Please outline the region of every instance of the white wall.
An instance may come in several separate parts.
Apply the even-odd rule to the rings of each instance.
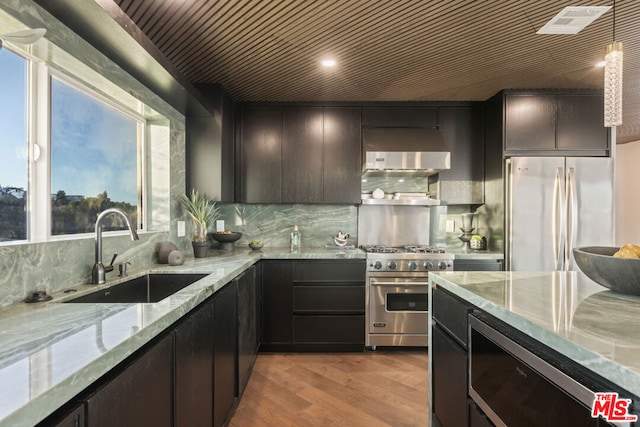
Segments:
[[[618,145],[616,147],[616,244],[621,245],[629,243],[640,244],[640,141],[636,141],[630,143]]]

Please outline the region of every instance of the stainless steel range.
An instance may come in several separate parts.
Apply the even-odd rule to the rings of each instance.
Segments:
[[[366,245],[361,247],[367,254],[366,291],[366,328],[365,345],[375,350],[377,346],[428,346],[428,275],[430,271],[453,271],[454,255],[447,253],[442,249],[419,245],[410,245],[395,247],[376,245]]]

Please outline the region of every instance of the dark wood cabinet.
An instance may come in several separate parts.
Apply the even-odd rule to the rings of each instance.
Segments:
[[[498,95],[503,98],[504,112],[504,150],[507,155],[533,154],[554,155],[572,155],[577,152],[581,155],[592,155],[599,156],[608,155],[610,147],[610,133],[603,123],[603,101],[602,90],[507,90]]]
[[[240,120],[239,133],[240,147],[239,151],[240,157],[239,175],[236,180],[240,183],[240,201],[247,203],[281,203],[282,167],[282,124],[283,116],[281,107],[262,107],[244,106],[239,114]]]
[[[258,292],[255,273],[256,268],[252,266],[238,277],[235,280],[237,288],[237,320],[238,374],[237,397],[241,396],[248,381],[257,353],[259,345],[257,329],[258,325],[257,319],[258,315]]]
[[[361,109],[357,107],[324,107],[324,133],[323,202],[329,204],[351,204],[360,202],[361,195],[360,186],[362,161],[361,138]]]
[[[261,349],[276,348],[279,346],[286,346],[292,342],[292,324],[291,320],[292,304],[292,285],[293,263],[290,261],[261,261],[260,265],[262,270],[262,281],[261,285],[262,291],[262,342]]]
[[[456,259],[454,262],[454,271],[504,271],[504,259]]]
[[[364,315],[365,297],[364,293],[365,265],[364,260],[350,260],[338,261],[319,260],[315,261],[262,261],[263,317],[263,341],[260,350],[271,351],[358,351],[364,349]]]
[[[362,109],[362,127],[403,127],[426,128],[433,128],[438,125],[437,118],[437,107],[415,106],[381,105],[383,106],[364,106]]]
[[[86,427],[86,414],[85,416],[86,409],[84,401],[79,403],[74,403],[67,408],[63,408],[43,422],[38,425],[40,426],[55,427]]]
[[[236,305],[236,288],[235,283],[231,282],[217,292],[214,297],[214,354],[213,367],[214,371],[213,392],[214,401],[213,408],[213,427],[223,426],[235,402],[236,390],[236,362],[237,354],[236,350],[237,336],[236,320],[237,316]]]
[[[205,193],[216,200],[230,202],[235,200],[234,189],[235,185],[234,138],[234,107],[231,98],[224,90],[220,84],[201,84],[197,87],[207,99],[211,110],[210,114],[202,113],[198,115],[190,114],[186,115],[186,190],[189,195],[192,188]]]
[[[494,425],[486,416],[474,402],[470,400],[469,403],[469,427],[493,427]]]
[[[445,204],[484,204],[484,124],[483,107],[444,107],[438,109],[439,130],[445,142],[451,153],[451,168],[440,172],[436,178],[439,184],[438,199]]]
[[[198,426],[211,425],[213,418],[213,377],[214,301],[211,297],[199,307],[175,328],[175,414],[176,426]]]
[[[432,345],[430,351],[432,363],[433,411],[441,427],[467,426],[467,397],[468,393],[467,374],[467,351],[454,341],[438,326],[433,326],[432,331]]]
[[[468,313],[473,310],[474,306],[459,299],[448,292],[435,286],[432,291],[432,311],[433,325],[431,329],[431,346],[430,350],[432,383],[432,409],[434,417],[442,427],[459,426],[466,426],[468,418],[467,410],[468,384],[468,356],[467,352],[468,338]]]
[[[324,150],[323,135],[323,107],[290,107],[283,110],[282,159],[282,191],[281,202],[286,203],[323,203],[323,154]]]
[[[169,334],[151,346],[134,359],[126,363],[126,367],[113,378],[97,390],[87,400],[87,422],[89,427],[137,426],[148,425],[169,427],[173,425],[173,384],[172,380],[173,356],[173,335]]]
[[[238,180],[241,184],[240,201],[248,203],[320,203],[331,204],[358,203],[360,199],[361,142],[360,137],[360,107],[289,106],[271,105],[247,105],[242,107],[239,116],[241,120],[237,130],[239,150],[241,155]]]

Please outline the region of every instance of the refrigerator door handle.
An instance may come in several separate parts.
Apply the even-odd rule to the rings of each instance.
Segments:
[[[563,227],[562,221],[563,215],[563,200],[564,198],[562,184],[563,168],[557,168],[554,182],[553,203],[552,240],[553,238],[553,249],[555,264],[555,270],[562,270],[562,261],[564,257],[562,245],[563,236],[561,231]]]
[[[567,214],[566,216],[567,226],[565,246],[565,266],[564,270],[570,270],[570,263],[571,255],[577,233],[578,219],[577,215],[578,213],[578,205],[575,172],[575,168],[571,167],[567,171],[567,193],[566,197],[567,203],[566,208]]]

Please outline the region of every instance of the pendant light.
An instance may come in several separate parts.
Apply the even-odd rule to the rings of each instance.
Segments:
[[[622,43],[615,40],[615,22],[616,4],[613,0],[613,42],[607,46],[605,58],[604,85],[604,126],[609,127],[620,126],[622,123],[622,92],[623,86],[622,82],[623,76],[623,56]]]

